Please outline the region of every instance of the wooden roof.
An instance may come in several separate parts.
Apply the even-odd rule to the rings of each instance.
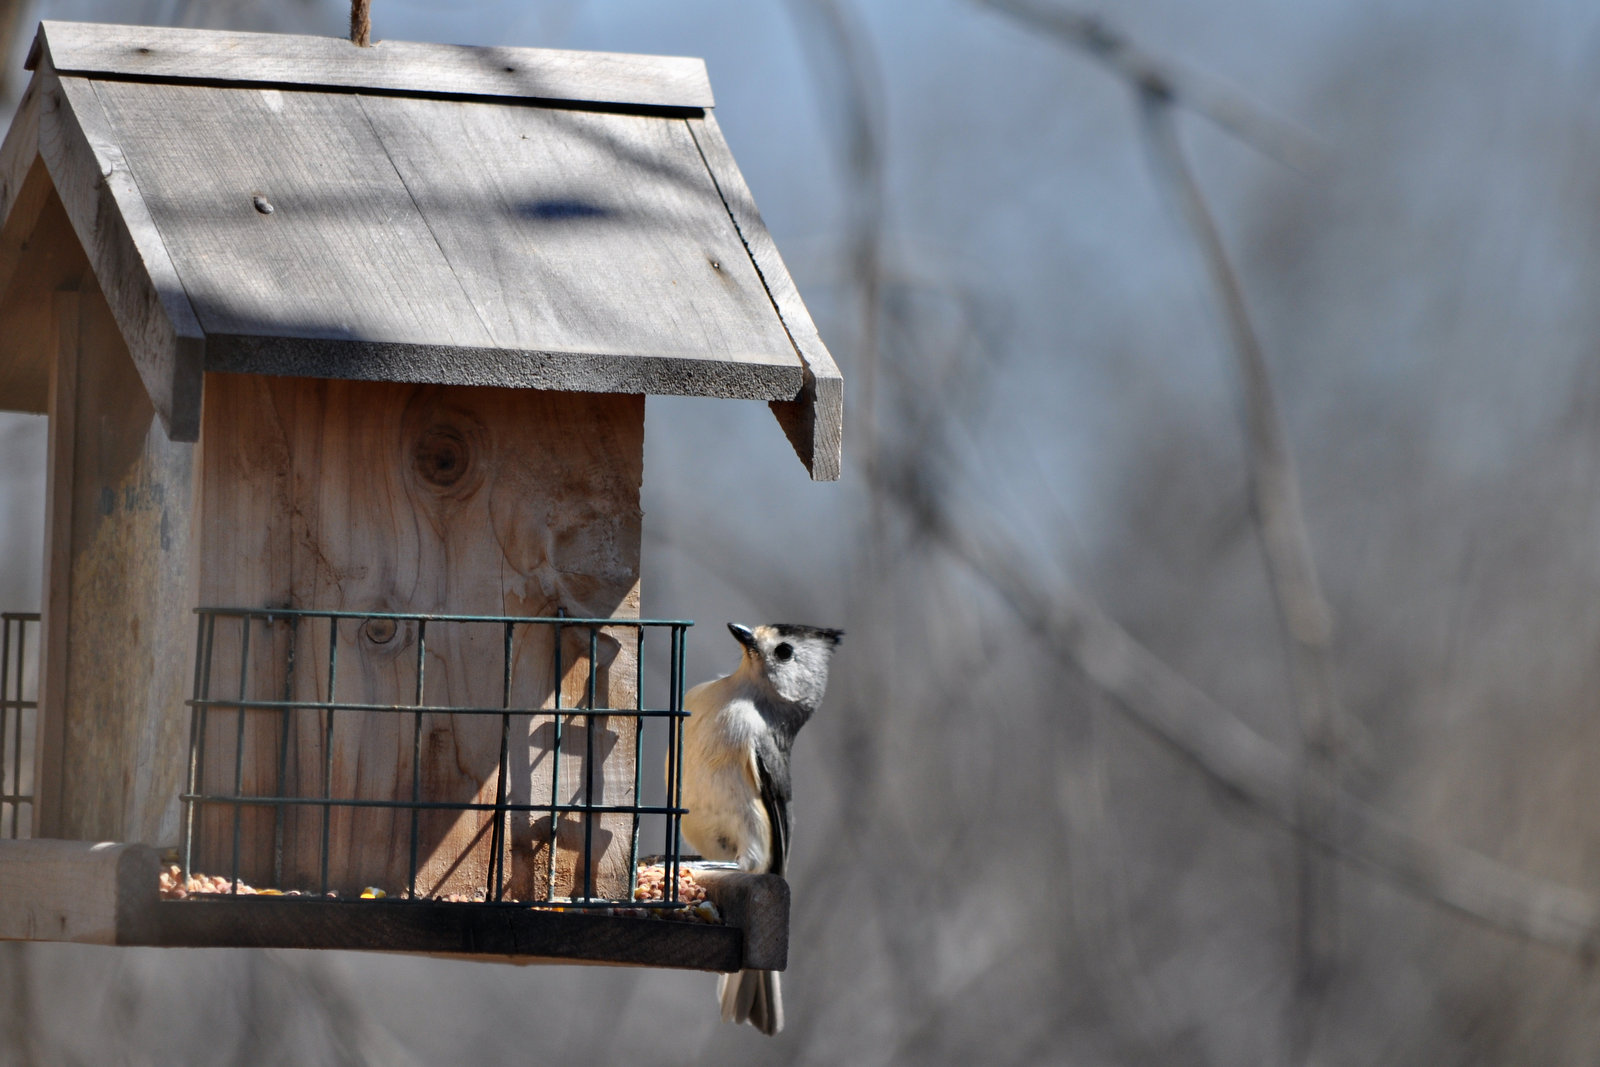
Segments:
[[[65,209],[171,437],[194,440],[205,371],[767,399],[816,479],[837,478],[843,385],[774,247],[710,110],[713,101],[702,61],[686,58],[380,42],[365,50],[332,38],[43,22],[28,62],[35,74],[0,152],[0,298],[17,279],[27,240],[53,191]],[[0,339],[0,408],[40,394],[43,357],[7,351]]]

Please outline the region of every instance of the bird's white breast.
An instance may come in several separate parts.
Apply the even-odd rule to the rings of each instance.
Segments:
[[[753,742],[764,726],[752,695],[745,693],[737,674],[697,686],[686,695],[685,706],[691,713],[684,726],[683,801],[689,812],[683,817],[682,832],[689,845],[707,859],[730,860],[761,870],[770,854],[770,829],[760,797]]]

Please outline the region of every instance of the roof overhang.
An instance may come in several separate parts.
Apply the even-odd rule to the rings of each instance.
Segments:
[[[195,440],[205,371],[768,400],[814,479],[839,477],[843,382],[772,242],[715,120],[703,62],[687,58],[381,42],[367,49],[329,38],[44,22],[28,60],[34,74],[0,151],[0,295],[10,283],[33,223],[52,190],[59,196],[170,437]]]

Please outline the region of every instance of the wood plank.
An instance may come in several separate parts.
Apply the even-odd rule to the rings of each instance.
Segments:
[[[42,80],[39,150],[124,336],[146,390],[169,437],[183,442],[197,438],[204,338],[157,229],[153,223],[91,84],[80,79],[58,79],[46,60],[41,60],[38,73]]]
[[[170,248],[201,325],[209,333],[486,347],[493,344],[353,96],[249,89],[226,91],[193,86],[105,82],[97,84],[156,223]],[[258,210],[258,198],[273,211]]]
[[[7,290],[21,253],[20,245],[32,231],[48,190],[39,188],[38,157],[38,120],[40,92],[39,79],[36,75],[29,83],[12,116],[11,124],[0,147],[0,295]]]
[[[680,363],[687,381],[665,391],[700,391],[694,380],[709,361],[772,369],[791,390],[798,388],[800,364],[684,121],[650,116],[567,111],[449,100],[361,97],[359,101],[454,271],[498,346],[529,351],[665,357]]]
[[[56,353],[56,323],[52,302],[57,289],[75,288],[90,268],[59,198],[55,196],[42,163],[37,161],[29,181],[37,180],[45,195],[34,217],[34,226],[13,246],[18,254],[12,284],[0,291],[0,374],[0,408],[41,413],[48,412],[51,367]]]
[[[0,840],[0,940],[65,941],[111,945],[148,942],[154,932],[149,923],[158,901],[159,858],[155,849],[139,845],[34,839],[30,840]]]
[[[73,248],[41,251],[32,239],[39,228],[41,215],[52,195],[48,173],[38,153],[38,121],[41,91],[37,75],[25,90],[0,149],[0,320],[6,327],[0,334],[0,410],[43,412],[48,400],[48,364],[51,357],[52,316],[49,296],[62,280],[41,257],[58,263],[74,253],[76,240],[71,241]]]
[[[643,398],[212,374],[206,388],[201,601],[209,604],[467,614],[637,617]],[[324,779],[324,724],[314,711],[291,715],[246,713],[242,789],[254,795],[276,795],[276,755],[287,743],[291,761],[283,788],[290,796],[409,800],[414,779],[412,716],[337,713],[332,784]],[[422,721],[422,800],[493,803],[499,783],[500,718],[428,715]],[[410,814],[345,809],[330,817],[329,884],[347,895],[371,884],[395,893],[407,886],[410,851]],[[427,630],[426,700],[434,704],[500,706],[504,640],[497,627],[435,625]],[[415,700],[417,636],[412,626],[381,635],[352,621],[339,629],[337,699],[382,705]],[[419,892],[464,894],[487,884],[492,830],[485,814],[440,813],[419,818]],[[277,667],[253,672],[248,695],[279,700],[285,684],[299,700],[328,699],[328,625],[304,624],[292,679],[286,679],[285,635],[252,637],[252,650],[268,650]],[[551,794],[548,718],[513,717],[511,800],[544,802]],[[323,835],[321,810],[292,808],[285,823],[283,888],[318,889]],[[549,707],[554,686],[549,633],[528,628],[514,645],[513,701],[521,708]],[[512,819],[512,893],[543,893],[549,818]],[[616,801],[632,794],[632,723],[613,718],[596,723],[603,795]],[[207,790],[233,792],[239,726],[235,712],[214,711],[206,737]],[[625,896],[628,833],[613,815],[598,821],[598,891]],[[271,885],[275,831],[269,815],[242,820],[243,875],[255,885]],[[220,806],[204,821],[199,870],[231,874],[232,811]],[[634,673],[632,644],[616,641],[598,679],[604,703],[631,707]],[[238,640],[219,628],[215,686],[237,692]],[[558,893],[571,892],[580,845],[570,816],[562,827]],[[564,723],[562,802],[575,796],[574,760],[586,739],[571,720]],[[569,707],[587,683],[587,647],[567,650],[562,688]]]
[[[41,599],[41,634],[38,717],[36,721],[34,837],[61,837],[61,801],[65,770],[63,754],[67,710],[73,507],[73,474],[76,444],[77,372],[81,296],[75,288],[56,293],[51,302],[54,357],[50,362],[44,575]]]
[[[56,79],[46,55],[39,60],[41,152],[116,314],[169,437],[190,441],[197,434],[201,364],[222,371],[612,392],[671,393],[777,400],[775,411],[816,479],[838,477],[843,386],[711,120],[308,93]]]
[[[781,878],[731,872],[710,886],[727,920],[719,925],[597,913],[448,903],[249,897],[200,897],[179,901],[158,900],[159,859],[156,849],[140,845],[32,839],[0,841],[0,940],[67,941],[113,945],[329,949],[398,952],[521,963],[544,962],[609,964],[729,972],[745,967],[783,969],[787,952],[769,947],[786,940],[788,892]]]
[[[15,284],[25,284],[28,279],[18,277],[18,272],[46,202],[55,197],[47,169],[42,159],[35,156],[32,164],[24,173],[12,199],[13,209],[0,228],[0,297],[9,292]]]
[[[508,97],[538,100],[706,109],[714,104],[703,61],[696,58],[524,48],[461,46],[382,40],[362,49],[341,38],[45,21],[35,42],[35,57],[50,59],[62,73],[148,78],[169,81],[191,80],[373,89],[420,93]]]
[[[212,334],[206,346],[207,369],[215,372],[403,383],[499,387],[573,392],[683,395],[760,400],[795,397],[805,384],[802,367],[673,357],[561,352],[535,352],[445,345],[393,343],[315,338]]]
[[[207,334],[209,367],[222,371],[549,388],[768,398],[795,396],[804,376],[681,120],[476,104],[106,82],[100,89]],[[265,216],[252,203],[259,193],[275,208]]]
[[[776,417],[815,481],[838,480],[842,470],[843,404],[843,377],[823,342],[763,221],[713,114],[686,120],[727,207],[787,331],[805,366],[805,385],[799,397],[789,401],[774,401],[771,405]]]
[[[156,907],[155,931],[148,943],[162,946],[320,948],[452,955],[509,962],[585,962],[713,971],[738,970],[743,956],[741,931],[737,927],[621,916],[449,903],[296,899],[247,897],[160,902]]]
[[[779,876],[738,871],[700,869],[695,872],[696,881],[706,888],[708,898],[717,905],[725,924],[737,927],[743,932],[741,968],[783,971],[787,967],[790,902],[790,889],[786,880]]]
[[[166,438],[105,300],[90,277],[76,300],[64,296],[56,402],[52,409],[51,508],[46,720],[50,747],[40,811],[48,836],[175,845],[179,827],[177,798],[184,776],[189,717],[183,703],[191,685],[194,588],[192,556],[194,448]]]

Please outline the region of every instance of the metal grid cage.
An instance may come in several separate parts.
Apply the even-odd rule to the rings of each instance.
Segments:
[[[364,868],[390,871],[389,898],[568,908],[683,908],[679,892],[684,649],[688,621],[203,607],[196,610],[198,629],[180,853],[185,884],[199,871],[229,879],[223,891],[350,895],[354,870],[344,854],[370,848],[375,838],[387,860]],[[498,730],[498,760],[490,767],[481,761],[465,796],[433,781],[439,762],[460,761],[464,733],[484,742]],[[635,902],[641,836],[647,822],[660,823],[664,900]],[[666,684],[647,702],[646,634],[666,630]],[[383,784],[345,773],[354,752],[358,769],[384,763]],[[457,738],[455,755],[442,760],[433,749],[439,732]],[[490,668],[498,677],[461,679],[463,661]],[[644,773],[646,756],[664,753],[666,776]],[[367,759],[374,736],[382,739],[376,761]]]
[[[37,728],[37,634],[40,617],[39,613],[0,613],[0,838],[31,837],[34,810],[32,756]],[[33,633],[33,642],[28,641],[30,629]]]

